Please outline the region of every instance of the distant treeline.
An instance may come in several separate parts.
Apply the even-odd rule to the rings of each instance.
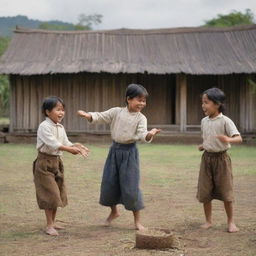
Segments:
[[[81,14],[79,15],[77,24],[75,24],[59,21],[58,20],[42,21],[38,20],[30,19],[26,16],[20,15],[12,17],[0,17],[0,37],[11,37],[13,31],[16,27],[17,26],[29,28],[39,28],[43,29],[62,30],[88,30],[92,29],[92,26],[101,23],[102,15],[98,14],[89,15]]]

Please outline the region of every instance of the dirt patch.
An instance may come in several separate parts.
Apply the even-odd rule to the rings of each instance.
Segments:
[[[198,227],[204,222],[202,205],[197,202],[195,198],[200,155],[195,146],[175,145],[140,145],[141,167],[141,186],[146,207],[142,212],[142,221],[145,226],[170,229],[179,239],[182,243],[181,248],[166,250],[145,250],[135,249],[135,231],[133,227],[132,213],[124,210],[122,206],[119,206],[121,216],[113,222],[112,227],[103,227],[101,224],[109,212],[109,209],[98,204],[100,184],[103,166],[108,149],[108,145],[88,145],[91,151],[90,157],[85,160],[81,157],[65,154],[63,158],[65,166],[66,183],[68,190],[69,203],[67,207],[58,211],[57,220],[67,228],[60,232],[60,237],[51,237],[44,234],[45,218],[43,212],[37,208],[31,166],[36,154],[34,145],[18,145],[6,144],[0,146],[0,255],[12,256],[29,255],[51,256],[66,255],[89,256],[134,255],[147,256],[151,255],[198,256],[256,256],[256,221],[255,217],[256,207],[256,167],[255,162],[256,148],[250,147],[236,147],[231,150],[234,168],[235,184],[235,220],[241,231],[235,234],[229,234],[226,230],[226,219],[222,201],[213,201],[213,214],[214,226],[208,230],[202,230]]]

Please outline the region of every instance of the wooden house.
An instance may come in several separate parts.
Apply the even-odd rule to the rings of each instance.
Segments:
[[[10,113],[10,132],[15,133],[32,133],[36,131],[39,124],[43,119],[40,107],[44,97],[52,95],[59,96],[64,99],[66,106],[66,115],[64,122],[66,130],[71,133],[81,133],[106,134],[109,130],[108,125],[90,125],[75,114],[78,109],[89,111],[101,111],[116,106],[125,106],[124,96],[127,85],[131,83],[139,83],[146,87],[150,95],[144,112],[148,119],[149,126],[162,128],[166,132],[179,132],[184,133],[200,130],[200,121],[203,116],[200,96],[203,91],[212,87],[218,87],[224,90],[227,96],[226,107],[226,113],[236,124],[242,133],[256,133],[256,90],[255,86],[256,74],[256,25],[226,28],[184,28],[137,30],[128,29],[97,31],[52,31],[17,28],[7,50],[0,60],[0,74],[9,74],[11,90]]]

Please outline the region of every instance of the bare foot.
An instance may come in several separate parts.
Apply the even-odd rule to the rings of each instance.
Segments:
[[[238,232],[239,231],[239,227],[238,229],[237,227],[234,223],[230,223],[229,225],[228,223],[228,232],[233,233]]]
[[[212,227],[212,223],[208,222],[206,222],[206,223],[200,226],[200,228],[205,229],[210,229],[208,228]]]
[[[65,229],[65,227],[55,224],[54,227],[56,229],[61,230]]]
[[[143,226],[143,225],[139,223],[135,223],[135,227],[138,231],[142,231],[147,230],[147,228]]]
[[[118,213],[113,213],[111,212],[107,219],[105,221],[103,225],[105,226],[109,226],[113,220],[119,217],[121,215]]]
[[[52,236],[58,236],[59,235],[57,231],[56,231],[54,227],[46,227],[45,233]]]

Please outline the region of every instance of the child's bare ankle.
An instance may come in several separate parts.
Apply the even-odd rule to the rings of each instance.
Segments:
[[[234,224],[236,223],[229,223],[228,226],[228,232],[233,233],[234,233],[239,231],[239,228]]]
[[[199,227],[203,228],[201,229],[210,229],[208,228],[212,227],[212,223],[211,222],[207,222]]]
[[[66,228],[65,227],[57,224],[53,224],[55,225],[53,227],[58,230],[62,230]]]
[[[113,210],[105,221],[103,225],[105,226],[109,226],[113,220],[119,217],[120,215],[118,211],[113,212]]]
[[[147,230],[146,226],[145,228],[141,223],[135,223],[135,226],[136,230],[140,231]]]
[[[59,234],[56,229],[52,226],[47,226],[45,230],[45,233],[51,236],[58,236]]]

